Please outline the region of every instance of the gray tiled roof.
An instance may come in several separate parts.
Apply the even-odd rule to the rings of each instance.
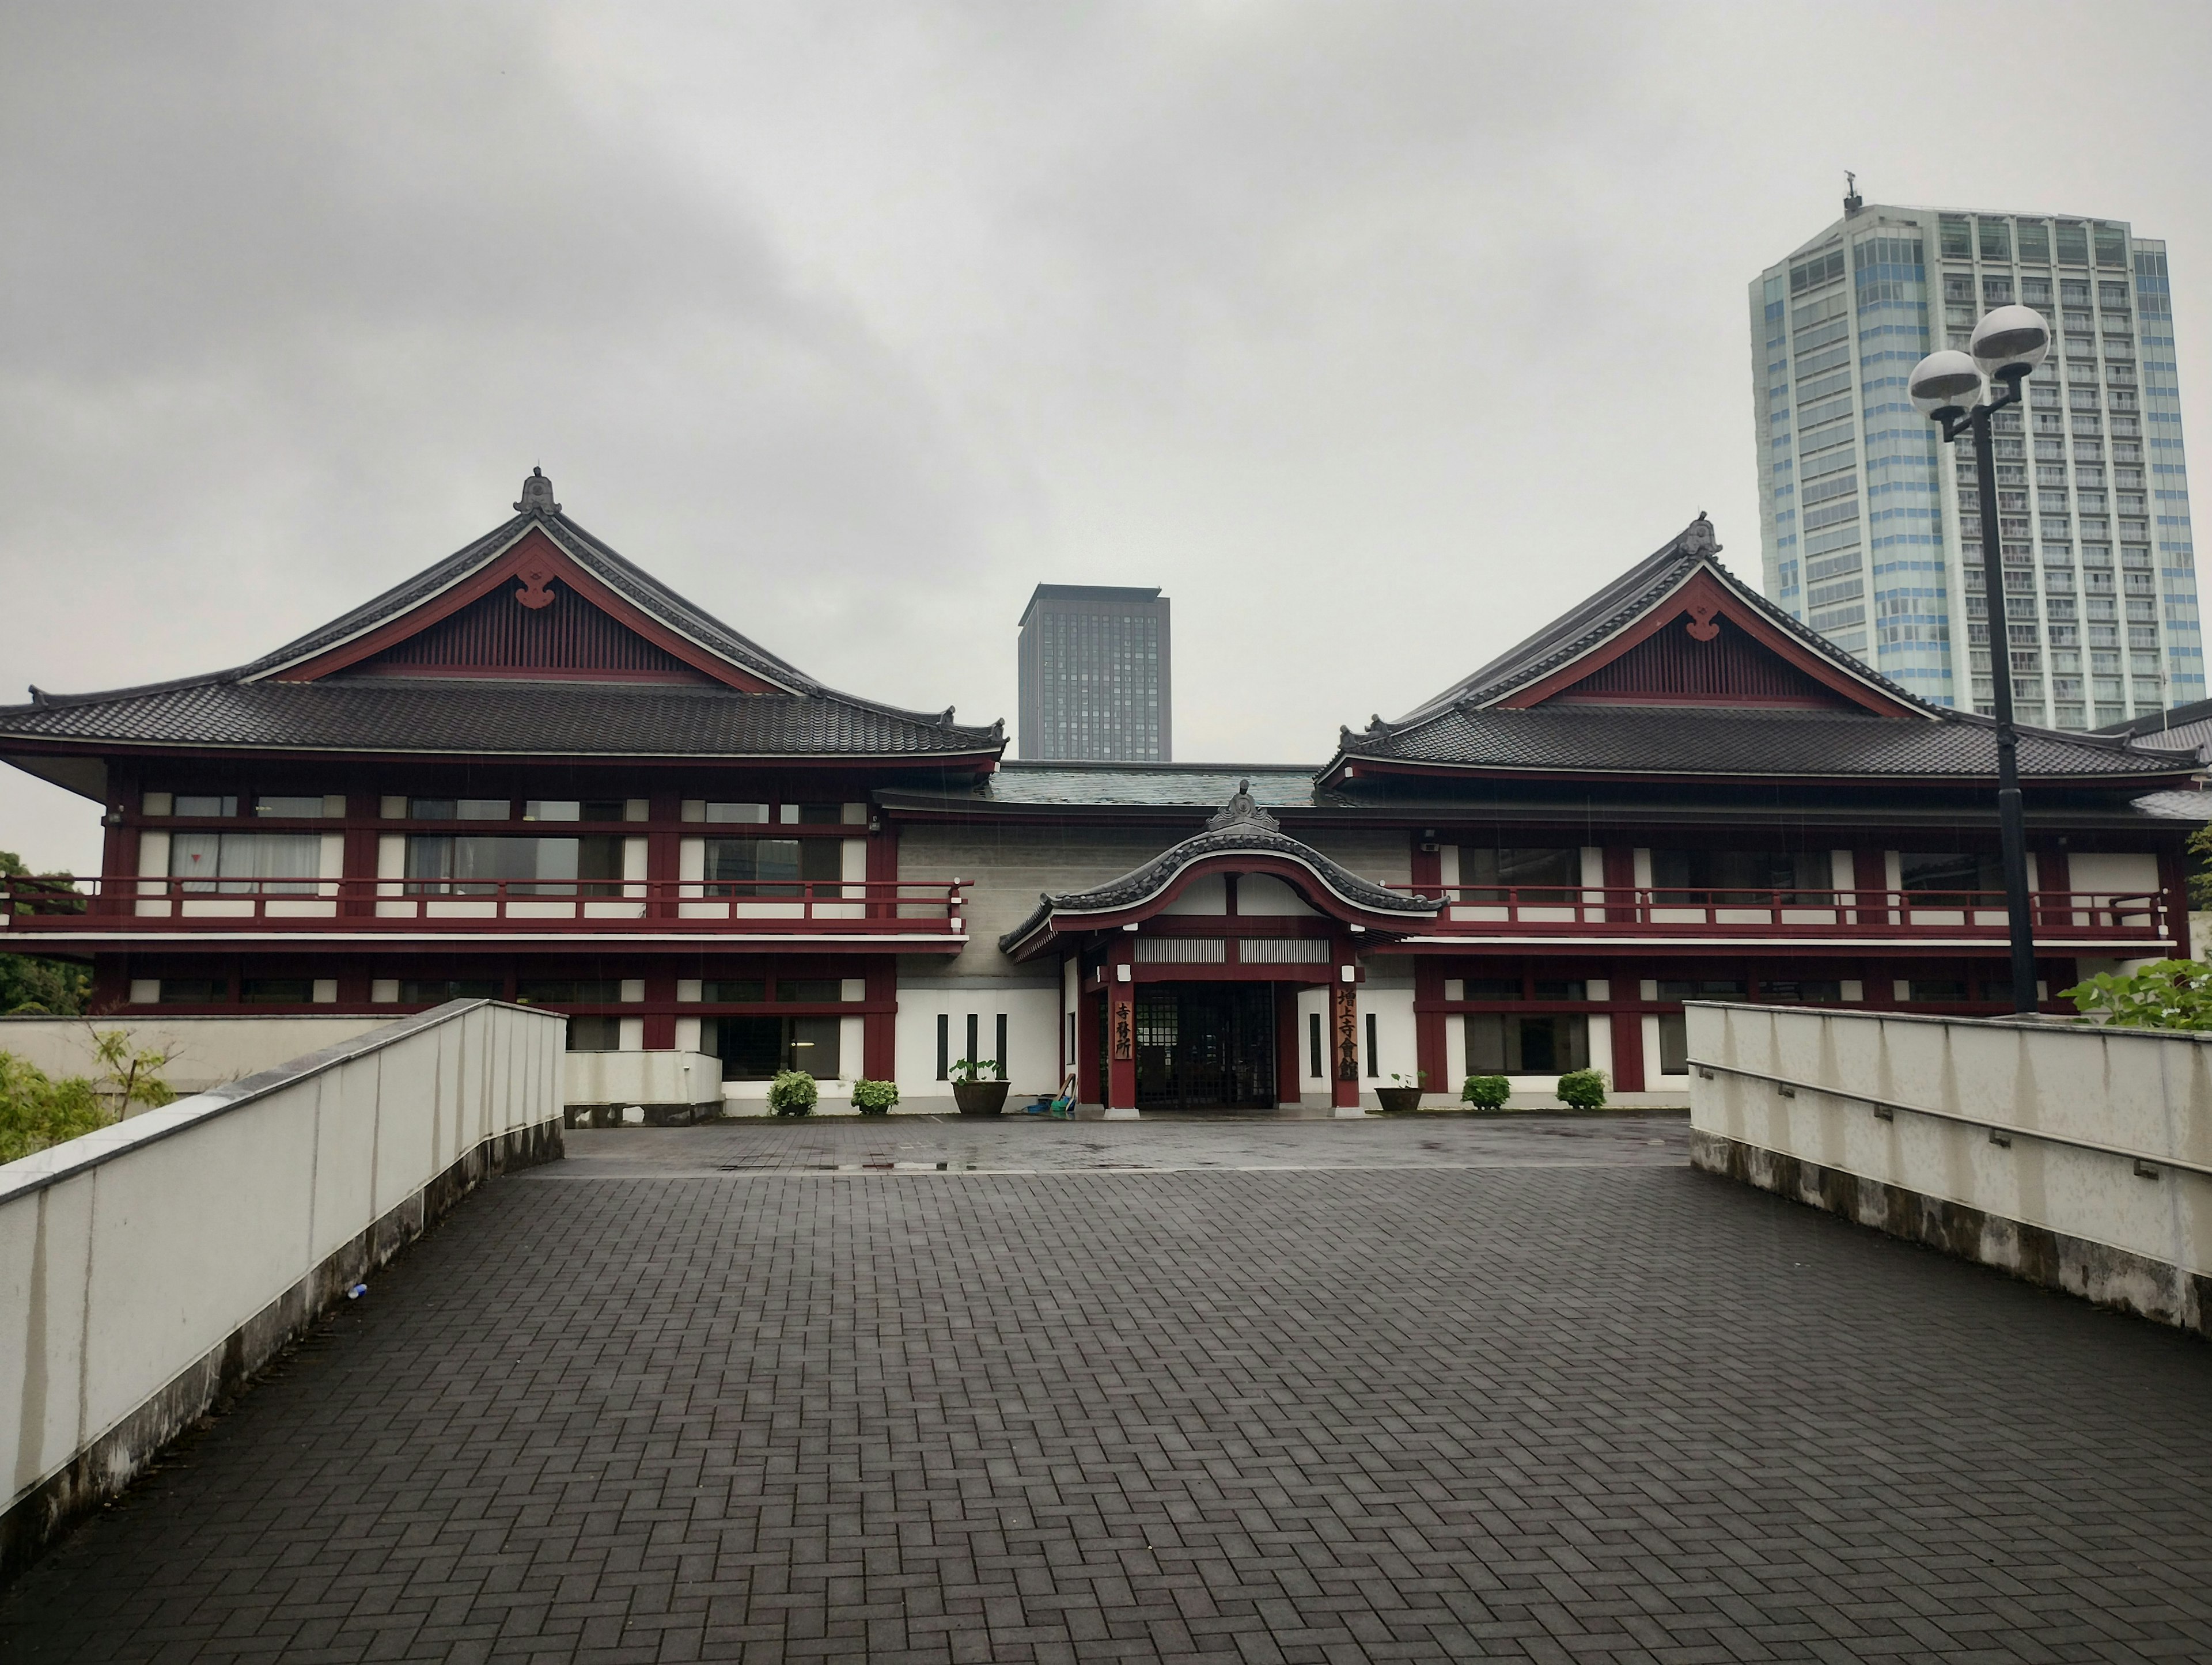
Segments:
[[[2175,790],[2147,794],[2132,800],[2131,807],[2139,813],[2153,818],[2203,823],[2212,822],[2212,792],[2191,790]]]
[[[996,730],[939,724],[826,695],[761,695],[714,686],[337,677],[302,683],[217,680],[36,706],[0,708],[0,736],[142,744],[331,751],[568,756],[656,756],[699,757],[819,755],[971,755],[994,750],[1004,738]]]
[[[1160,895],[1193,862],[1223,854],[1261,854],[1285,858],[1311,871],[1327,890],[1351,906],[1370,912],[1419,920],[1434,918],[1440,901],[1388,890],[1356,874],[1300,841],[1280,832],[1273,818],[1257,805],[1246,783],[1240,783],[1227,808],[1214,816],[1205,830],[1176,843],[1139,867],[1106,884],[1079,891],[1041,895],[1038,905],[1023,922],[1000,938],[1000,951],[1010,952],[1055,914],[1089,915],[1113,913],[1139,905]]]
[[[1003,749],[1002,728],[954,725],[951,714],[908,711],[830,690],[676,594],[562,513],[543,477],[525,484],[526,511],[363,605],[249,664],[200,677],[85,695],[39,695],[32,705],[0,707],[0,736],[129,744],[447,753],[711,757],[974,755]],[[544,681],[327,677],[311,683],[283,683],[270,678],[405,614],[476,570],[534,525],[587,571],[662,623],[787,694],[750,694],[726,688]]]
[[[1609,773],[1709,778],[1786,776],[1994,780],[1997,763],[1994,724],[1960,714],[1937,722],[1890,719],[1846,712],[1577,704],[1516,709],[1450,709],[1415,725],[1355,739],[1346,757],[1516,770]],[[2018,757],[2023,778],[2110,780],[2171,778],[2194,767],[2192,759],[2142,752],[2114,740],[2025,728],[2020,732]]]

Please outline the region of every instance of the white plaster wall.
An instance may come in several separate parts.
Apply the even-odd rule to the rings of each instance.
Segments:
[[[1358,875],[1379,884],[1410,884],[1413,835],[1402,829],[1321,829],[1303,842]]]
[[[2212,1168],[2212,1037],[2029,1023],[1691,1005],[1689,1012],[1692,1127],[1750,1145],[2124,1250],[2201,1275],[2212,1272],[2212,1177],[2164,1164],[2172,1158]],[[1784,1097],[1766,1082],[1718,1068],[1706,1079],[1698,1064],[1731,1066],[1796,1084],[1796,1097]],[[2037,1129],[2134,1155],[2107,1155],[2027,1137]],[[1912,1113],[1914,1105],[1970,1119],[1963,1123]],[[1875,1115],[1869,1099],[1900,1106],[1887,1121]],[[1991,1141],[1991,1127],[2012,1133],[2008,1146]],[[2138,1173],[2135,1155],[2148,1158],[2149,1175]]]
[[[998,951],[998,938],[1022,922],[1037,906],[1040,892],[1062,893],[1098,885],[1132,871],[1198,829],[1193,823],[1104,829],[1067,826],[997,825],[963,826],[916,823],[902,829],[899,842],[899,876],[908,880],[963,880],[968,882],[967,928],[970,939],[961,953],[944,960],[930,959],[928,977],[1052,978],[1051,968],[1014,964]],[[902,1070],[908,1066],[902,1044]]]
[[[721,1099],[721,1060],[693,1050],[648,1051],[627,1049],[612,1053],[568,1052],[563,1055],[564,1104],[719,1104]]]
[[[936,1079],[936,1020],[940,1014],[951,1018],[951,1059],[965,1055],[967,1017],[977,1016],[979,1054],[988,1057],[994,1048],[995,1018],[1003,1012],[1009,1018],[1007,1073],[1014,1098],[1058,1091],[1060,1063],[1059,1021],[1065,987],[1052,981],[1018,983],[1006,980],[975,979],[902,985],[896,1033],[898,1082],[902,1108],[942,1113],[951,1106],[951,1083]]]
[[[1382,981],[1370,974],[1370,981],[1358,987],[1357,1004],[1359,1021],[1362,1102],[1370,1109],[1380,1103],[1372,1097],[1375,1088],[1395,1085],[1389,1079],[1392,1073],[1404,1074],[1409,1085],[1414,1081],[1419,1066],[1413,1006],[1415,991],[1410,980],[1401,982]],[[1379,1060],[1370,1060],[1367,1045],[1367,1020],[1370,1014],[1375,1018]],[[1425,1083],[1425,1091],[1442,1091],[1442,1083]]]
[[[0,1168],[0,1445],[13,1504],[110,1431],[378,1219],[484,1141],[560,1119],[563,1024],[557,1016],[481,1003],[444,1014],[425,1013],[301,1060],[274,1078],[200,1094]]]

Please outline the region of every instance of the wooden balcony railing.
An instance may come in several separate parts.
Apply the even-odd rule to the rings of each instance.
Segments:
[[[1753,933],[1779,938],[1854,936],[1985,936],[2002,942],[2008,931],[2006,898],[2002,891],[1682,889],[1648,887],[1522,887],[1396,884],[1395,890],[1444,899],[1434,930],[1452,934],[1467,927],[1571,934],[1603,930],[1657,937]],[[2154,942],[2169,940],[2169,904],[2163,893],[2134,894],[2044,890],[2030,896],[2038,938],[2122,939]]]
[[[402,879],[103,878],[44,876],[0,879],[0,933],[27,937],[145,932],[157,935],[249,929],[455,931],[560,929],[690,931],[713,935],[786,933],[958,934],[963,929],[963,882],[958,879],[833,880]]]

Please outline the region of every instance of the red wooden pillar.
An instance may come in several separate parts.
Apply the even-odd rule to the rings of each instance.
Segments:
[[[1359,1105],[1359,1033],[1354,964],[1349,949],[1340,949],[1332,991],[1332,1033],[1333,1036],[1332,1104],[1336,1109],[1357,1109]]]
[[[1076,1007],[1077,1018],[1076,1056],[1073,1063],[1078,1076],[1079,1103],[1103,1105],[1105,1084],[1100,1081],[1097,1060],[1101,1054],[1103,1011],[1102,996],[1084,990],[1079,976]]]
[[[865,994],[868,1009],[863,1015],[863,1067],[868,1078],[878,1080],[896,1079],[897,1062],[896,1040],[896,961],[888,955],[869,960],[865,973]]]
[[[1276,1101],[1279,1108],[1298,1106],[1304,1073],[1299,1031],[1298,984],[1279,981],[1274,984]]]
[[[675,899],[675,881],[679,878],[682,804],[680,797],[656,793],[649,796],[647,840],[647,918],[675,918],[679,912]]]
[[[677,980],[672,969],[653,968],[644,979],[646,1011],[642,1018],[643,1045],[647,1051],[673,1049],[677,1017],[674,1008]]]
[[[1887,894],[1887,858],[1885,849],[1856,848],[1853,852],[1853,880],[1857,894],[1855,899],[1859,904],[1855,921],[1860,925],[1887,926],[1890,921]]]
[[[1443,963],[1434,956],[1415,957],[1416,1067],[1423,1073],[1425,1091],[1456,1097],[1459,1085],[1447,1080],[1446,1015],[1437,1008],[1443,1000]]]
[[[1105,970],[1108,1012],[1109,1078],[1107,1095],[1103,1102],[1109,1109],[1136,1109],[1133,996],[1133,945],[1126,936],[1111,946]]]
[[[1620,1091],[1641,1091],[1645,1090],[1645,1066],[1642,1013],[1635,1012],[1614,1012],[1609,1017],[1613,1060],[1613,1086]]]
[[[1634,848],[1607,846],[1602,852],[1603,883],[1609,895],[1606,917],[1609,922],[1633,922],[1638,911],[1629,895],[1636,884]]]

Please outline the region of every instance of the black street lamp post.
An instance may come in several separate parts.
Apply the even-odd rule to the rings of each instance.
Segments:
[[[1971,354],[1953,349],[1929,355],[1914,368],[1908,384],[1915,406],[1939,424],[1947,444],[1971,432],[1976,455],[1997,759],[1998,807],[2008,912],[2014,1008],[2016,1013],[2033,1013],[2039,1009],[2033,914],[2027,877],[2023,800],[2019,783],[2008,629],[2003,590],[1992,425],[1995,413],[2021,402],[2021,384],[2048,351],[2051,330],[2042,315],[2025,306],[2008,306],[1986,314],[1972,333]],[[1990,379],[2003,387],[1994,398],[1984,398]]]

